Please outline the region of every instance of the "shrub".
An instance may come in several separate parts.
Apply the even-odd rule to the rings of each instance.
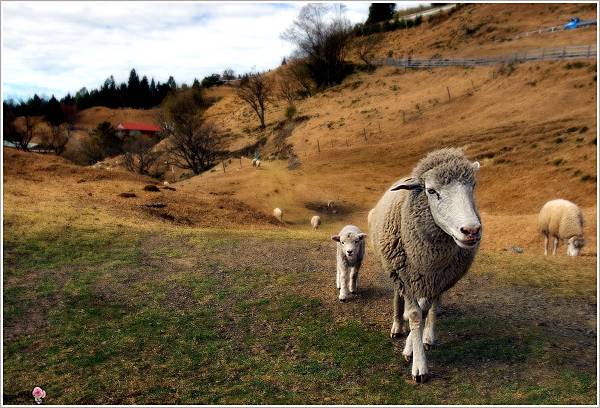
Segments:
[[[292,104],[291,104],[287,106],[285,112],[285,116],[288,121],[290,121],[296,116],[297,112],[297,108]]]

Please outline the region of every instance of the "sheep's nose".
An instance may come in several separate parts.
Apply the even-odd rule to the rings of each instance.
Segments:
[[[354,250],[347,250],[347,254],[350,255],[352,255],[353,251]]]
[[[460,228],[460,231],[464,234],[468,236],[476,236],[480,233],[481,225],[479,224],[475,224],[477,225],[464,226]]]

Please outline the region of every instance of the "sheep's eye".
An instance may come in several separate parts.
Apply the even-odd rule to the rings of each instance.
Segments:
[[[436,190],[435,190],[431,188],[429,188],[428,190],[427,188],[427,193],[433,195],[433,194],[437,194]]]

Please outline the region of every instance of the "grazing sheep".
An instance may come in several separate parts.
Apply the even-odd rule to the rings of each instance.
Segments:
[[[567,253],[570,256],[577,256],[585,244],[585,240],[583,234],[583,216],[579,207],[575,204],[567,200],[561,199],[557,199],[546,202],[539,213],[538,223],[540,233],[544,235],[544,255],[547,255],[548,243],[549,236],[554,238],[552,255],[556,255],[559,240],[568,240]]]
[[[410,331],[402,354],[408,361],[413,354],[412,373],[413,379],[418,382],[426,381],[428,371],[424,350],[435,342],[434,324],[437,304],[442,293],[452,287],[468,270],[476,254],[481,237],[481,223],[473,198],[475,175],[479,168],[479,162],[470,162],[460,150],[448,148],[432,152],[422,159],[413,170],[412,176],[398,181],[382,197],[369,214],[369,229],[375,254],[381,262],[384,272],[392,278],[394,283],[392,338],[399,337],[403,329],[402,318],[409,320]]]
[[[258,167],[256,168],[260,167],[261,161],[258,159],[253,159],[252,162],[252,166],[254,167]]]
[[[169,182],[168,181],[164,181],[163,184],[164,186],[168,186],[169,184]]]
[[[328,209],[332,209],[336,206],[335,205],[334,201],[330,200],[329,199],[327,203],[327,207]]]
[[[283,211],[279,208],[275,208],[273,211],[273,215],[279,222],[283,223]]]
[[[339,234],[331,237],[331,239],[337,242],[337,253],[336,257],[337,261],[336,287],[340,290],[339,297],[340,301],[345,302],[348,296],[348,292],[355,293],[358,285],[358,275],[364,256],[364,239],[367,235],[354,225],[347,225],[341,229]]]
[[[320,216],[316,215],[311,218],[310,222],[313,229],[318,229],[318,228],[321,224],[321,220]]]

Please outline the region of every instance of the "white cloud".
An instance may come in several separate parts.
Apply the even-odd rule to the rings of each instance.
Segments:
[[[4,97],[26,97],[36,93],[62,95],[75,92],[81,87],[96,88],[112,73],[118,82],[126,81],[131,67],[139,73],[163,82],[172,74],[178,82],[187,82],[230,67],[240,73],[254,68],[261,69],[273,68],[278,65],[282,57],[291,53],[293,46],[279,38],[280,34],[292,23],[304,3],[167,3],[145,2],[2,2],[2,87]],[[370,2],[346,2],[346,15],[353,23],[366,20]]]
[[[35,93],[63,95],[83,87],[96,88],[112,73],[118,82],[126,81],[131,68],[135,68],[139,73],[163,82],[172,74],[178,82],[187,82],[227,68],[242,72],[255,68],[265,69],[277,66],[282,57],[291,53],[292,45],[280,39],[280,33],[289,26],[305,3],[299,2],[277,3],[259,3],[239,2],[235,3],[88,2],[2,2],[2,91],[4,97],[27,97]],[[346,15],[353,24],[366,19],[370,2],[346,2]],[[405,2],[397,4],[397,8],[413,7],[423,2]]]

